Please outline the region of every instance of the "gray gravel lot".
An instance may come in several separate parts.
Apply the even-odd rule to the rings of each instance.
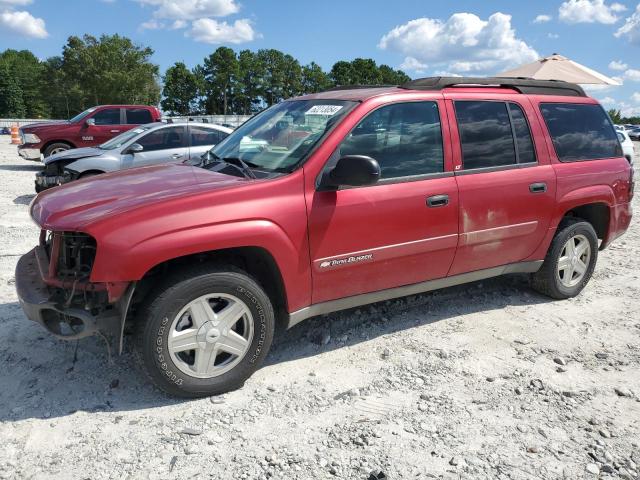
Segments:
[[[625,236],[600,255],[594,278],[579,298],[555,302],[528,289],[526,276],[515,275],[369,306],[304,322],[277,338],[265,365],[238,391],[217,398],[187,401],[168,398],[146,383],[134,366],[129,341],[124,356],[109,359],[102,340],[93,337],[73,344],[57,340],[24,317],[14,292],[14,269],[18,257],[37,243],[38,229],[27,216],[38,164],[20,159],[6,136],[0,136],[0,410],[0,478],[33,479],[262,479],[367,479],[371,473],[384,472],[389,479],[519,479],[640,478],[640,231],[637,220]]]

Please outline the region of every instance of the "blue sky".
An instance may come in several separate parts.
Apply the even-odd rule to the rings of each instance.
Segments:
[[[312,2],[279,0],[0,0],[0,48],[29,49],[42,58],[59,54],[69,35],[120,33],[156,50],[153,60],[163,69],[179,60],[192,67],[221,44],[239,49],[277,48],[294,56],[304,63],[315,61],[328,70],[336,60],[368,57],[404,70],[413,77],[443,74],[483,75],[496,73],[556,52],[620,80],[623,86],[589,89],[607,107],[620,107],[628,114],[640,114],[640,12],[637,1],[576,0],[523,2],[505,1],[467,1],[447,2],[424,1],[352,0]]]

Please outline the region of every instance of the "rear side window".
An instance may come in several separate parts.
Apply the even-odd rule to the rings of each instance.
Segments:
[[[525,115],[520,106],[514,103],[495,101],[455,101],[455,108],[460,137],[463,160],[463,166],[465,170],[514,165],[518,163],[536,163],[536,157],[529,127]]]
[[[187,146],[186,137],[186,130],[184,126],[176,126],[155,130],[139,139],[136,143],[138,143],[144,147],[143,152],[180,148]]]
[[[126,109],[126,124],[144,124],[153,122],[152,116],[150,111],[146,109]]]
[[[379,108],[368,115],[349,133],[341,145],[339,151],[340,156],[351,155],[363,155],[372,157],[379,163],[381,170],[381,178],[386,179],[437,173],[444,171],[443,147],[439,113],[437,103],[428,101],[392,104]]]
[[[211,146],[215,145],[221,141],[228,136],[228,134],[215,129],[191,126],[190,125],[191,139],[191,146]]]
[[[94,114],[92,118],[95,120],[95,125],[115,125],[120,124],[120,108],[110,108],[101,110]]]
[[[552,139],[559,160],[565,162],[618,157],[622,155],[621,147],[610,119],[600,105],[592,104],[575,104],[547,103],[540,106],[542,114]]]

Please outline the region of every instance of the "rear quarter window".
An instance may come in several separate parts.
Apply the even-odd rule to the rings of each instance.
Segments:
[[[622,156],[622,150],[614,128],[608,116],[600,105],[594,104],[552,103],[540,104],[541,111],[552,139],[559,160],[565,162],[600,159]]]

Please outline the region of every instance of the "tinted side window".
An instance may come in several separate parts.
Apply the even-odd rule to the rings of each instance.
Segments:
[[[126,124],[144,124],[153,122],[152,116],[150,111],[146,109],[126,109]]]
[[[224,139],[228,134],[217,130],[208,128],[190,126],[191,146],[212,146],[218,143]]]
[[[139,139],[136,143],[138,143],[144,147],[144,152],[187,147],[185,127],[183,126],[175,127],[163,128],[152,132]]]
[[[510,165],[516,163],[516,156],[510,121],[506,103],[502,102],[480,101],[456,101],[455,106],[463,157],[463,165],[464,169],[470,169]]]
[[[593,104],[541,104],[540,108],[553,142],[559,160],[564,161],[586,160],[603,158],[618,157],[622,155],[621,148],[610,120],[601,106]]]
[[[515,133],[517,152],[517,157],[518,163],[532,163],[536,162],[536,158],[533,144],[529,127],[524,113],[519,105],[513,103],[509,103],[509,107],[513,126],[513,132]]]
[[[91,117],[95,120],[95,125],[115,125],[120,124],[120,109],[103,109],[98,112]]]
[[[339,149],[340,156],[351,155],[367,155],[377,160],[381,168],[381,178],[385,179],[442,172],[444,168],[444,160],[442,138],[437,102],[410,102],[390,105],[377,109],[364,118],[345,139]]]

